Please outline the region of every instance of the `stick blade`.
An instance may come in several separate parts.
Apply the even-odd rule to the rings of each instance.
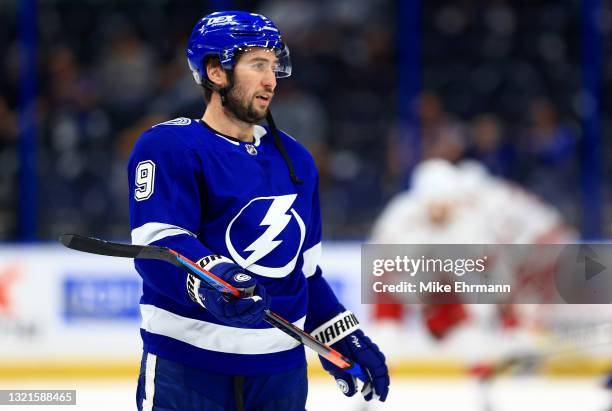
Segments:
[[[59,236],[59,241],[65,246],[69,248],[71,248],[71,244],[75,236],[74,234],[63,234]]]
[[[184,267],[177,259],[171,250],[165,247],[158,246],[138,245],[111,242],[91,237],[82,236],[77,234],[63,234],[59,237],[59,241],[65,246],[73,250],[100,255],[130,258],[153,259],[165,261],[182,268]]]
[[[59,241],[65,246],[71,249],[79,251],[101,255],[132,258],[136,258],[141,252],[144,246],[141,246],[126,244],[113,243],[91,237],[87,237],[76,234],[64,234],[59,237]]]

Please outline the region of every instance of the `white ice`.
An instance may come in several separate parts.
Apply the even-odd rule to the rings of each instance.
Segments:
[[[547,379],[540,377],[504,377],[495,382],[489,389],[485,389],[474,380],[462,379],[393,379],[389,397],[385,403],[366,403],[360,397],[347,398],[342,395],[330,378],[318,378],[310,383],[307,410],[357,411],[375,410],[414,411],[610,411],[610,394],[602,389],[600,379]],[[55,381],[42,380],[38,381],[0,382],[0,389],[77,389],[77,406],[52,406],[48,410],[85,411],[135,410],[135,380],[123,380]],[[41,406],[0,406],[0,410],[41,411]]]

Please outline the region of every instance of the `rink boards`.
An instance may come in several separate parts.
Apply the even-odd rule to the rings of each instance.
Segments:
[[[68,378],[81,377],[127,376],[136,374],[141,350],[138,303],[141,289],[141,281],[130,260],[89,255],[65,249],[57,244],[24,246],[3,245],[0,249],[0,378],[61,377]],[[400,321],[382,324],[371,321],[371,305],[360,304],[360,243],[329,243],[324,246],[322,265],[326,277],[342,301],[359,316],[366,330],[387,354],[393,374],[405,376],[458,377],[468,375],[474,364],[491,363],[510,354],[527,352],[548,357],[537,364],[537,373],[568,376],[601,374],[610,367],[610,332],[587,335],[558,347],[556,336],[551,337],[549,330],[535,329],[532,319],[525,327],[511,331],[492,326],[493,306],[471,306],[472,316],[470,322],[442,342],[434,341],[425,330],[418,307],[411,307]],[[567,321],[568,327],[582,323],[589,328],[612,318],[605,307],[592,311],[566,307],[548,316],[556,321]],[[323,375],[317,361],[311,361],[311,377]]]

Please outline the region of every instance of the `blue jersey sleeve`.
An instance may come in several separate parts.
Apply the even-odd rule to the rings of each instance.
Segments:
[[[130,216],[132,243],[165,246],[173,249],[194,261],[214,253],[199,241],[195,233],[199,232],[205,201],[203,188],[204,178],[199,161],[192,150],[170,126],[157,126],[144,133],[137,142],[128,163],[128,175],[130,195]],[[186,273],[178,268],[162,261],[148,260],[135,260],[135,266],[146,286],[150,287],[156,292],[184,305],[194,305],[186,292]]]
[[[307,277],[308,289],[308,302],[306,322],[304,327],[307,332],[310,332],[331,318],[345,310],[326,280],[322,275],[322,271],[319,265],[319,260],[321,252],[321,217],[318,184],[318,176],[316,176],[316,182],[313,195],[312,208],[312,223],[309,228],[304,248],[304,273]]]

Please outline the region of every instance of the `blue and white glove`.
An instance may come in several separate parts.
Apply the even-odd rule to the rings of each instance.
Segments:
[[[315,329],[312,334],[317,340],[331,346],[342,354],[360,365],[369,378],[362,391],[365,400],[370,401],[374,396],[384,403],[388,393],[390,381],[389,374],[384,355],[379,349],[359,328],[359,322],[351,311],[345,311]],[[320,357],[323,368],[334,377],[339,388],[346,396],[351,397],[357,392],[356,377],[344,371],[322,357]]]
[[[228,325],[241,327],[258,324],[264,319],[265,311],[270,307],[270,298],[262,285],[258,284],[255,278],[245,273],[244,269],[226,257],[215,255],[210,255],[199,260],[197,264],[231,285],[243,291],[245,297],[239,298],[231,298],[212,288],[199,278],[191,274],[187,275],[187,290],[192,300],[206,309],[218,319]]]

